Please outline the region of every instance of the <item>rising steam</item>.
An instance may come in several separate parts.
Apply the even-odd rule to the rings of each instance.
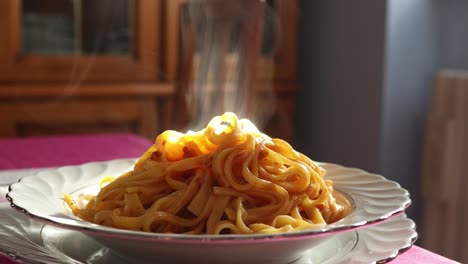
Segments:
[[[275,105],[263,105],[257,98],[261,89],[262,102],[269,96],[269,102],[274,102],[270,83],[265,80],[259,81],[257,69],[259,59],[262,54],[262,46],[265,16],[273,17],[272,12],[263,1],[255,0],[238,0],[234,1],[216,0],[191,0],[182,14],[182,41],[183,53],[188,54],[184,63],[188,66],[181,71],[192,71],[187,80],[186,102],[188,106],[191,120],[190,129],[200,129],[214,116],[220,115],[226,112],[234,112],[240,116],[248,118],[260,126],[266,115],[268,116]]]

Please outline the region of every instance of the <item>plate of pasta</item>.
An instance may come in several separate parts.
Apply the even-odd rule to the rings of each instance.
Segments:
[[[0,245],[0,253],[20,263],[54,263],[58,264],[71,263],[104,264],[109,263],[118,264],[135,263],[135,258],[127,258],[102,245],[83,233],[48,225],[35,221],[18,211],[13,209],[5,203],[0,203]],[[350,232],[339,233],[322,243],[306,252],[303,257],[293,262],[294,264],[325,263],[331,264],[344,263],[364,264],[373,263],[386,263],[394,259],[410,248],[417,238],[417,234],[415,230],[415,223],[404,215],[400,215],[382,223]],[[138,263],[143,264],[147,263],[158,264],[157,260],[145,262],[138,259]]]
[[[196,259],[203,263],[289,263],[300,258],[307,251],[327,241],[335,235],[386,221],[404,212],[411,202],[408,192],[397,183],[375,174],[334,164],[316,162],[294,149],[285,141],[269,137],[259,131],[248,119],[240,119],[232,112],[212,119],[203,130],[184,133],[168,130],[159,135],[152,146],[138,158],[96,162],[44,171],[22,179],[17,183],[10,185],[7,196],[13,207],[35,219],[59,228],[81,232],[123,256],[137,257],[142,260],[155,259],[162,263],[187,263]]]

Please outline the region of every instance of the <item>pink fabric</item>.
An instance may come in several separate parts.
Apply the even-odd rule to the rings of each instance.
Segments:
[[[414,246],[406,252],[397,257],[397,258],[390,263],[395,264],[442,264],[446,263],[449,264],[456,263],[460,263],[455,261],[454,261],[445,257],[434,253],[422,248],[418,246]]]
[[[140,156],[152,143],[152,142],[144,138],[129,134],[102,134],[98,135],[72,136],[48,137],[43,137],[0,139],[0,169],[13,169],[47,167],[53,167],[65,165],[75,165],[93,161],[101,161],[122,158],[131,158]],[[413,247],[391,262],[396,264],[419,263],[429,264],[452,263],[458,263],[456,262],[431,252],[417,246]],[[0,254],[0,263],[14,263],[6,257]]]
[[[151,144],[152,142],[144,138],[129,134],[98,134],[96,135],[74,136],[42,137],[0,139],[0,169],[16,169],[27,168],[50,167],[66,165],[76,165],[92,161],[101,161],[122,158],[131,158],[140,156]]]

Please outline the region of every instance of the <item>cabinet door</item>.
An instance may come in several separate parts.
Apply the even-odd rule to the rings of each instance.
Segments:
[[[0,5],[0,31],[3,37],[0,46],[0,81],[70,81],[74,82],[93,81],[132,81],[137,80],[156,81],[161,79],[161,47],[160,43],[161,31],[161,0],[40,0],[1,0]]]
[[[266,0],[262,12],[262,17],[260,23],[252,23],[250,27],[255,27],[255,30],[260,39],[260,44],[259,49],[260,55],[256,63],[256,74],[260,80],[269,81],[296,81],[296,75],[297,38],[298,30],[298,10],[299,6],[297,0]],[[199,31],[197,33],[197,25],[190,25],[184,24],[189,7],[193,2],[186,0],[165,0],[166,23],[165,28],[165,40],[167,51],[164,62],[168,79],[172,81],[176,79],[180,70],[185,69],[183,64],[187,62],[188,57],[193,57],[195,66],[201,54],[197,53],[197,48],[190,47],[191,41],[201,43]],[[234,26],[231,33],[232,37],[231,40],[235,40],[239,30]],[[192,27],[196,36],[190,36],[186,27]],[[194,1],[199,3],[205,1]]]

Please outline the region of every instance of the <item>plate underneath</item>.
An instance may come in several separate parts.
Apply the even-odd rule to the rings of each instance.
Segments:
[[[98,243],[91,238],[79,232],[63,229],[48,225],[45,225],[41,232],[41,237],[45,246],[53,253],[71,262],[82,263],[131,263],[132,259],[128,257],[122,256]],[[293,262],[295,264],[321,263],[335,263],[349,258],[347,256],[351,253],[358,243],[358,233],[355,231],[338,234],[310,250],[301,258]],[[138,260],[139,263],[161,263],[156,261],[146,262],[142,260]]]
[[[403,215],[393,218],[383,223],[355,231],[336,234],[336,235],[310,250],[306,252],[303,257],[293,262],[295,264],[326,263],[365,263],[376,262],[383,263],[393,259],[403,252],[411,247],[417,237],[414,227],[413,221]],[[53,226],[45,225],[41,231],[41,238],[46,248],[56,256],[70,263],[93,263],[97,264],[102,263],[131,263],[136,260],[128,257],[122,256],[100,244],[82,233],[59,228]],[[138,263],[146,263],[139,260]],[[151,263],[158,263],[153,260]]]
[[[7,203],[0,204],[0,252],[13,258],[28,263],[134,263],[136,260],[130,261],[120,256],[81,233],[42,224],[29,218],[20,212],[10,208]],[[402,214],[377,225],[371,226],[355,231],[337,234],[330,239],[305,253],[303,257],[294,262],[294,264],[325,263],[372,263],[376,262],[381,263],[394,259],[401,253],[410,248],[417,238],[414,222]]]

